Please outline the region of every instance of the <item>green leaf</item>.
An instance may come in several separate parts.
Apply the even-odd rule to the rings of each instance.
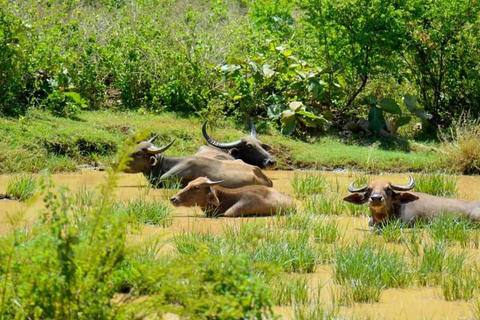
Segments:
[[[399,117],[395,123],[396,127],[398,128],[409,123],[411,121],[412,117],[410,116],[405,116],[403,117]]]
[[[283,56],[288,57],[292,55],[293,53],[293,51],[291,50],[286,50],[282,52]]]
[[[266,78],[270,78],[274,76],[275,75],[275,71],[269,66],[271,65],[265,64],[262,67],[263,74],[264,74]]]
[[[273,105],[269,105],[267,110],[267,114],[269,118],[275,120],[279,118],[281,114],[280,110],[280,106],[275,104],[271,104]]]
[[[360,100],[360,103],[364,105],[366,105],[375,106],[377,102],[377,98],[375,96],[371,95],[369,95]]]
[[[385,127],[385,121],[382,110],[376,107],[372,107],[369,113],[368,118],[369,124],[368,129],[376,135],[380,132],[381,129]]]
[[[296,112],[301,108],[304,107],[303,103],[299,101],[293,101],[295,102],[291,102],[289,105],[291,111]]]
[[[400,108],[396,102],[393,99],[389,98],[385,98],[381,100],[380,99],[379,105],[382,110],[393,114],[400,114],[402,113]]]
[[[79,94],[75,92],[64,92],[64,95],[67,97],[71,98],[75,103],[80,104],[84,103],[83,99],[81,98],[80,94]]]
[[[282,133],[286,135],[291,135],[294,131],[296,127],[296,116],[294,112],[290,110],[286,110],[282,112],[282,117],[280,120],[282,127]]]
[[[416,97],[410,94],[406,94],[403,98],[405,104],[407,108],[410,112],[414,112],[413,111],[416,107]]]
[[[323,89],[323,88],[319,81],[315,80],[309,80],[307,87],[308,92],[311,94],[313,99],[317,99],[322,91]]]

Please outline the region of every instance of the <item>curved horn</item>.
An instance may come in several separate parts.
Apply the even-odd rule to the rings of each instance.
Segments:
[[[348,188],[348,190],[352,193],[357,193],[364,192],[368,189],[368,185],[362,186],[364,187],[356,188],[354,186],[354,182],[351,182]]]
[[[205,120],[205,121],[203,124],[202,129],[203,135],[207,142],[212,145],[219,148],[223,148],[226,149],[238,147],[243,142],[240,140],[238,140],[234,142],[228,143],[224,143],[218,142],[209,137],[206,130],[206,125],[208,121],[209,120]]]
[[[391,189],[395,190],[396,191],[408,191],[412,189],[415,185],[414,179],[411,175],[410,177],[409,175],[410,181],[408,185],[397,185],[391,184]]]
[[[252,120],[248,117],[249,119],[249,123],[250,135],[257,139],[258,139],[257,137],[257,133],[253,124]]]
[[[212,181],[207,178],[207,179],[204,183],[204,184],[209,185],[216,185],[221,183],[225,180],[213,181]]]
[[[163,152],[167,150],[175,141],[175,139],[168,144],[168,145],[161,147],[157,147],[153,145],[150,147],[149,147],[146,149],[149,154],[158,154]]]
[[[158,135],[159,134],[155,134],[153,137],[148,140],[147,141],[153,144],[153,142],[157,139]]]

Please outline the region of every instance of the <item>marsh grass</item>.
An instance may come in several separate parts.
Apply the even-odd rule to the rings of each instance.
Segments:
[[[420,264],[418,268],[418,275],[419,281],[421,285],[438,285],[441,280],[442,272],[444,269],[444,262],[447,256],[446,250],[446,246],[445,242],[441,241],[436,241],[432,244],[426,243],[423,244],[423,255],[420,261]]]
[[[309,294],[309,289],[308,280],[304,277],[294,277],[287,275],[281,275],[270,280],[270,285],[271,297],[275,305],[284,306],[295,304],[304,304],[310,301]]]
[[[333,244],[337,242],[341,239],[342,235],[338,222],[334,220],[330,221],[326,219],[319,219],[316,223],[311,226],[313,237],[316,242],[321,243]]]
[[[33,196],[37,190],[37,181],[35,177],[31,175],[26,174],[22,174],[14,177],[8,182],[6,190],[6,195],[12,199],[15,199],[20,201],[24,201]]]
[[[336,282],[342,285],[346,286],[346,292],[350,292],[354,302],[378,302],[381,290],[385,288],[401,288],[406,287],[412,283],[414,279],[414,274],[406,257],[400,253],[388,251],[385,246],[376,244],[373,240],[367,240],[359,245],[350,245],[340,249],[337,253],[335,259],[334,277]]]
[[[164,227],[170,226],[172,223],[171,210],[170,206],[164,203],[156,201],[148,201],[144,198],[136,198],[138,199],[131,200],[124,202],[117,202],[115,205],[118,210],[126,212],[128,216],[132,218],[132,221],[141,224],[149,224],[158,225]]]
[[[457,242],[462,248],[471,247],[478,247],[478,226],[475,225],[468,219],[451,215],[444,214],[437,217],[428,223],[426,229],[427,233],[436,241],[444,242],[447,245],[452,245]]]
[[[346,209],[346,203],[341,199],[339,195],[332,193],[321,195],[316,195],[308,197],[303,200],[304,207],[304,211],[312,214],[339,215],[345,213]]]
[[[329,183],[325,176],[319,172],[311,172],[303,173],[295,172],[291,180],[291,184],[293,188],[295,197],[299,198],[303,198],[310,195],[319,195],[324,193],[329,185]]]
[[[456,197],[458,193],[457,180],[459,180],[455,176],[441,173],[432,173],[430,174],[421,174],[415,177],[415,191],[443,197]]]
[[[385,241],[390,243],[405,244],[408,240],[408,233],[412,233],[407,229],[405,229],[403,223],[399,220],[390,220],[382,225],[381,227],[375,229],[375,233],[382,236]]]
[[[81,189],[74,193],[73,198],[74,204],[81,207],[94,205],[97,196],[97,192],[94,188],[88,190],[84,184]]]
[[[309,320],[313,319],[332,320],[341,318],[339,315],[339,308],[334,306],[330,308],[326,308],[325,304],[318,302],[314,302],[309,304],[293,304],[294,318],[296,320]]]
[[[446,301],[463,300],[467,301],[471,299],[478,287],[479,283],[478,270],[470,266],[466,265],[467,257],[466,253],[459,253],[455,254],[449,254],[446,260],[445,267],[445,271],[441,280],[440,285],[444,297]]]

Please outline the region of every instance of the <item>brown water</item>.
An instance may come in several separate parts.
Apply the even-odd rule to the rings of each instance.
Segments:
[[[366,319],[473,319],[473,303],[460,301],[454,302],[446,302],[442,297],[440,287],[426,288],[417,288],[383,290],[380,303],[370,304],[356,304],[352,307],[342,307],[340,313],[349,318]],[[241,225],[255,220],[264,219],[268,221],[272,218],[228,218],[213,219],[205,218],[200,209],[196,208],[173,208],[175,218],[172,226],[167,229],[153,226],[144,226],[142,230],[130,235],[130,240],[137,242],[159,238],[166,239],[175,234],[191,231],[208,231],[216,234],[221,233],[226,225]],[[0,235],[5,235],[15,226],[29,226],[44,209],[41,197],[36,197],[26,203],[21,203],[17,201],[0,200]],[[140,175],[121,174],[115,196],[119,199],[131,199],[143,196],[152,201],[158,200],[165,201],[173,192],[146,188],[147,183],[144,177]],[[86,170],[78,173],[65,173],[52,175],[56,186],[65,185],[73,192],[85,189],[97,188],[105,181],[106,173]],[[331,304],[332,294],[336,287],[333,282],[331,269],[327,266],[318,267],[316,272],[307,276],[314,291],[319,285],[323,286],[320,299],[327,306]],[[348,236],[354,238],[361,238],[371,233],[368,223],[369,217],[332,217],[338,220],[340,226],[346,228]],[[480,199],[480,177],[472,176],[460,176],[458,182],[459,196],[466,199]],[[293,193],[290,181],[295,171],[267,171],[267,175],[273,180],[274,186],[277,190],[287,193]],[[350,172],[322,172],[333,185],[338,185],[342,191],[342,195],[347,195],[347,185],[353,180],[354,174]],[[383,176],[372,176],[371,179],[383,178],[399,184],[408,183],[408,176],[404,174],[390,174]],[[279,307],[275,310],[286,319],[293,319],[291,307]],[[6,185],[12,176],[5,175],[0,177],[0,194],[5,193]],[[171,246],[167,244],[163,250],[172,250]]]

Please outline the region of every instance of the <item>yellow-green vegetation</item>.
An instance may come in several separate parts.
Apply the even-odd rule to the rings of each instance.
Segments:
[[[192,118],[181,118],[172,113],[153,114],[149,113],[99,111],[82,113],[77,120],[55,117],[43,111],[31,111],[19,119],[0,118],[0,133],[4,138],[0,143],[0,173],[21,172],[37,172],[48,168],[50,172],[73,171],[83,166],[100,167],[108,166],[124,140],[131,138],[137,132],[145,132],[160,135],[155,144],[162,145],[175,139],[175,143],[166,154],[177,156],[193,155],[203,143],[201,131],[202,119]],[[285,137],[272,127],[266,126],[256,126],[260,140],[273,146],[273,154],[279,159],[279,169],[289,169],[293,167],[334,169],[339,168],[363,169],[371,172],[388,171],[427,171],[438,167],[443,154],[432,150],[427,147],[407,152],[400,150],[387,151],[373,145],[369,148],[346,144],[334,136],[323,136],[304,141]],[[249,133],[245,121],[235,122],[226,120],[221,122],[217,121],[218,126],[212,129],[211,135],[226,141],[234,141]],[[316,185],[315,180],[305,184],[305,188]]]
[[[9,182],[7,186],[6,192],[6,196],[11,199],[16,199],[20,201],[24,201],[33,196],[37,189],[37,182],[36,178],[30,175],[23,174],[12,178]]]

